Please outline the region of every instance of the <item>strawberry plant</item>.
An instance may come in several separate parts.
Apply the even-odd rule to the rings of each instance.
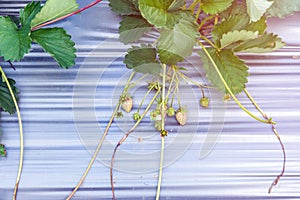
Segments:
[[[105,130],[89,163],[85,172],[67,199],[71,199],[83,183],[97,156],[115,118],[122,118],[123,112],[131,113],[134,123],[131,127],[115,146],[111,159],[110,174],[112,197],[116,199],[113,173],[117,150],[140,124],[145,117],[149,116],[157,132],[161,137],[161,155],[157,187],[156,199],[160,199],[160,189],[161,191],[164,154],[164,143],[170,133],[166,125],[167,118],[177,122],[179,126],[183,126],[190,122],[186,114],[190,111],[188,105],[182,105],[180,90],[183,84],[191,84],[198,88],[202,95],[201,99],[195,99],[203,109],[209,109],[210,100],[205,94],[209,87],[216,88],[224,95],[224,99],[233,99],[240,108],[251,117],[259,122],[270,125],[281,146],[283,154],[283,166],[281,171],[269,188],[269,194],[284,173],[286,158],[284,146],[275,127],[275,122],[263,112],[246,88],[249,74],[247,65],[240,57],[244,52],[257,53],[265,53],[275,51],[285,45],[280,37],[272,33],[267,32],[267,18],[272,17],[283,17],[300,10],[300,0],[291,1],[287,0],[196,0],[192,1],[178,0],[109,0],[110,9],[122,18],[119,29],[119,40],[125,44],[132,44],[123,60],[124,64],[132,73],[125,85]],[[69,68],[75,64],[75,44],[63,28],[42,28],[45,26],[79,13],[100,2],[99,0],[79,10],[75,0],[66,0],[62,2],[57,0],[47,0],[44,6],[39,2],[33,1],[20,10],[19,18],[0,16],[0,56],[13,66],[12,62],[20,61],[29,50],[32,42],[37,43],[57,61],[58,65],[64,68]],[[18,186],[21,177],[23,158],[23,141],[22,122],[19,108],[17,103],[19,91],[14,80],[7,78],[4,71],[0,66],[0,108],[11,114],[17,111],[20,128],[20,164],[13,199],[16,199]],[[203,61],[196,67],[203,68],[211,85],[206,85],[195,80],[187,74],[189,68],[184,61],[194,53]],[[137,109],[132,105],[136,101],[130,92],[136,84],[133,80],[137,73],[144,74],[137,82],[144,82],[146,77],[151,77],[152,82],[145,82],[147,89],[144,96],[140,101]],[[262,116],[257,116],[245,107],[237,98],[243,92]],[[139,40],[151,33],[157,36],[156,40],[146,43]],[[0,145],[0,156],[6,156],[6,151],[4,145]]]

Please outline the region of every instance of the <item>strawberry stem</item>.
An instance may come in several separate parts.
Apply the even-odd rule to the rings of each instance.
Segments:
[[[286,160],[286,156],[285,147],[278,133],[274,124],[271,124],[272,130],[275,135],[281,146],[282,151],[283,155],[283,163],[281,172],[273,182],[269,188],[268,193],[272,193],[271,192],[273,188],[273,187],[277,185],[280,179],[284,174],[285,172]],[[271,120],[258,105],[255,101],[254,99],[248,91],[247,89],[244,89],[244,91],[246,95],[255,107],[261,114],[265,119],[271,121]]]
[[[101,2],[103,0],[95,0],[97,1],[93,2],[90,4],[78,10],[63,16],[47,22],[43,23],[32,28],[31,31],[33,31],[45,26],[59,21],[67,18],[74,15],[82,12],[88,9]]]
[[[165,139],[163,138],[166,136],[161,136],[161,147],[160,164],[159,171],[158,182],[156,196],[156,200],[159,200],[160,196],[161,187],[162,179],[163,166],[164,154],[164,143]],[[162,115],[161,124],[162,122],[161,128],[162,126],[161,130],[165,130],[165,94],[166,76],[166,66],[167,65],[163,64],[163,77],[162,84],[163,82],[162,89],[162,106],[161,111]]]
[[[160,92],[160,88],[159,88],[154,96],[150,102],[141,116],[142,117],[138,120],[136,122],[128,132],[120,139],[118,143],[115,147],[111,160],[110,171],[110,178],[112,194],[113,197],[111,198],[114,200],[116,199],[115,195],[115,191],[113,177],[113,168],[115,159],[115,155],[119,146],[125,141],[128,137],[136,128],[140,123],[147,113],[155,101]]]
[[[17,113],[19,126],[20,140],[20,154],[19,163],[18,174],[16,179],[15,188],[14,186],[13,200],[16,200],[19,184],[21,177],[23,165],[24,155],[24,146],[23,133],[23,129],[21,116],[19,108],[17,101],[10,84],[5,73],[4,72],[1,66],[0,67],[0,72],[3,78],[6,83],[9,90],[11,96],[13,100]]]
[[[121,105],[121,101],[119,100],[117,105],[104,132],[101,138],[93,155],[85,171],[80,180],[69,196],[65,199],[68,200],[70,200],[75,194],[84,181],[92,166],[96,159],[99,152],[101,148],[105,138],[108,133],[109,129],[110,128],[117,113]],[[128,92],[129,86],[130,88],[130,83],[133,78],[135,74],[135,72],[132,72],[131,76],[128,79],[125,87],[122,94],[123,95]]]

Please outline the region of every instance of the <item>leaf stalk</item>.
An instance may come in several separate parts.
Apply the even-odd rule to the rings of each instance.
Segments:
[[[103,0],[97,0],[88,5],[78,10],[63,16],[47,22],[41,24],[34,27],[32,27],[31,31],[33,31],[43,27],[62,20],[74,15],[82,12],[88,9],[101,2]]]

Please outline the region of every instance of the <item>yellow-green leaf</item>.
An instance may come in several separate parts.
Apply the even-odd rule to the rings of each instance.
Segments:
[[[236,51],[256,53],[264,53],[271,52],[283,47],[285,44],[285,43],[281,41],[283,40],[276,35],[269,33],[265,33],[259,37],[251,40],[246,41],[242,43],[233,50]]]
[[[76,0],[47,0],[45,4],[42,8],[40,12],[36,15],[34,19],[32,20],[31,25],[33,27],[48,21],[61,17],[77,10],[79,6],[76,2]]]
[[[236,31],[231,31],[227,33],[223,34],[222,38],[220,40],[221,48],[225,48],[230,45],[236,43],[245,41],[251,39],[255,39],[258,35],[258,31],[254,32],[252,31],[240,30],[242,31],[234,30]]]
[[[197,30],[197,26],[191,21],[185,19],[181,19],[174,27],[173,29],[165,28],[161,30],[159,39],[158,40],[158,49],[159,55],[161,62],[165,64],[174,65],[178,62],[183,61],[187,56],[191,55],[199,33]]]
[[[151,24],[159,28],[163,27],[167,27],[172,28],[180,19],[184,17],[188,17],[187,11],[182,11],[178,5],[182,5],[180,4],[175,4],[174,6],[173,2],[177,0],[140,0],[139,3],[139,8],[143,17]]]
[[[225,10],[230,7],[232,3],[235,0],[204,0],[202,1],[201,2],[201,7],[204,12],[208,14],[216,14],[221,12]]]

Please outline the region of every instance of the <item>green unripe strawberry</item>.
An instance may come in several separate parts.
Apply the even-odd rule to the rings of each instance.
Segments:
[[[137,121],[141,119],[141,115],[137,112],[133,114],[133,118],[136,122]]]
[[[162,129],[162,122],[160,121],[156,121],[154,125],[155,129],[159,131],[163,130]]]
[[[167,115],[170,117],[174,116],[176,111],[175,110],[173,107],[169,107],[167,110]]]
[[[161,111],[158,109],[154,109],[156,110],[151,111],[150,116],[150,118],[152,121],[156,121],[161,120]]]
[[[231,96],[229,94],[225,94],[227,95],[224,95],[223,99],[226,103],[227,102],[231,100]]]
[[[200,105],[204,108],[208,108],[209,106],[210,100],[206,97],[204,97],[200,99]]]

